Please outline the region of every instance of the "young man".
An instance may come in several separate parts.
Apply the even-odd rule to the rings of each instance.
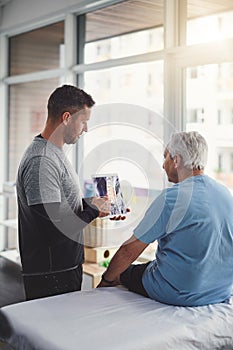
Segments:
[[[149,208],[140,224],[136,227],[131,238],[120,247],[103,276],[99,287],[112,286],[121,283],[130,290],[164,303],[185,306],[197,306],[218,303],[227,301],[231,294],[233,279],[233,198],[227,188],[205,175],[204,170],[207,157],[207,145],[205,140],[198,132],[181,132],[173,134],[165,149],[163,166],[169,180],[175,184],[173,187],[165,189],[155,200]],[[146,264],[131,265],[148,245],[158,239],[158,247],[155,260]]]
[[[81,289],[82,277],[82,266],[84,259],[83,236],[83,228],[95,218],[109,215],[109,202],[107,198],[95,197],[91,200],[82,200],[78,178],[76,173],[66,157],[63,148],[64,144],[75,144],[83,132],[87,132],[87,124],[90,117],[90,111],[95,102],[89,94],[74,86],[64,85],[55,90],[49,98],[47,107],[48,113],[46,124],[44,130],[33,141],[26,151],[19,166],[17,180],[18,217],[19,237],[19,246],[22,264],[22,272],[27,300],[69,292]]]

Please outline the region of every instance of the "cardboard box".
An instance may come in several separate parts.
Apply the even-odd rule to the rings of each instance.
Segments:
[[[108,247],[100,247],[94,248],[86,247],[84,248],[85,252],[85,261],[88,262],[98,263],[111,259],[117,250],[119,248],[115,247],[110,248]]]

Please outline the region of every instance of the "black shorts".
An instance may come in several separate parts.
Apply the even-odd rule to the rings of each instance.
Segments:
[[[28,300],[57,295],[70,292],[81,290],[82,278],[82,271],[83,273],[82,265],[79,265],[78,267],[72,270],[65,271],[61,272],[52,273],[37,275],[23,275],[24,286],[26,298]]]
[[[120,280],[122,284],[123,285],[131,291],[140,294],[144,296],[149,297],[142,283],[142,276],[145,270],[149,264],[150,262],[146,263],[140,264],[133,264],[128,267],[120,276]]]

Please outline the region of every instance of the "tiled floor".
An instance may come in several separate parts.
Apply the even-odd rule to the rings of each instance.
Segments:
[[[12,304],[19,302],[24,301],[25,299],[23,284],[21,275],[20,270],[20,266],[2,257],[0,257],[0,307],[7,305]]]

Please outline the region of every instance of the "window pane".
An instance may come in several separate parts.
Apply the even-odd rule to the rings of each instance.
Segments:
[[[91,63],[116,58],[125,57],[138,54],[151,52],[157,50],[163,49],[163,29],[161,26],[160,28],[145,30],[135,33],[127,34],[118,36],[113,38],[101,40],[85,44],[85,63]]]
[[[127,219],[119,225],[115,222],[104,220],[104,225],[108,230],[102,234],[107,234],[108,244],[117,244],[124,240],[141,219],[145,211],[151,202],[158,194],[164,185],[164,175],[162,167],[164,146],[163,141],[164,120],[162,116],[163,108],[163,62],[144,63],[85,73],[85,90],[92,95],[97,103],[93,109],[89,124],[88,133],[83,137],[84,147],[84,154],[81,172],[85,181],[85,186],[91,189],[91,175],[98,173],[118,173],[123,195],[126,201],[126,205],[131,208],[132,215],[128,215]]]
[[[85,63],[88,63],[138,54],[159,50],[163,48],[163,0],[151,1],[153,0],[146,1],[130,0],[87,14],[86,17],[86,30],[85,59]]]
[[[102,70],[86,72],[84,77],[86,90],[90,92],[94,97],[98,104],[109,103],[129,103],[136,104],[160,113],[163,113],[163,62],[161,61],[154,62],[135,64]]]
[[[63,63],[64,37],[64,22],[60,22],[55,24],[12,37],[11,36],[9,44],[10,46],[10,75],[13,75],[29,73],[35,71],[53,69],[61,67]]]
[[[16,177],[17,169],[22,156],[25,149],[36,135],[41,132],[45,122],[47,114],[46,108],[47,100],[50,94],[59,84],[59,79],[48,80],[12,85],[10,88],[10,100],[9,123],[9,180],[14,181]]]
[[[187,111],[186,130],[198,130],[207,140],[209,147],[209,154],[206,172],[211,176],[222,182],[233,191],[233,176],[232,165],[233,143],[233,126],[232,119],[233,101],[232,97],[233,83],[233,63],[224,63],[220,65],[215,64],[200,66],[196,67],[196,76],[192,76],[193,68],[187,68]]]
[[[225,38],[233,37],[233,5],[232,1],[226,2],[228,1],[222,2],[224,1],[213,2],[205,0],[188,0],[188,18],[189,20],[187,24],[187,42],[190,46],[192,44],[209,42]]]
[[[143,212],[141,207],[138,203],[142,197],[138,197],[136,192],[145,190],[144,195],[161,189],[163,185],[162,158],[163,152],[163,120],[162,116],[163,106],[163,62],[154,62],[127,66],[85,73],[85,90],[93,96],[97,103],[93,111],[89,124],[89,131],[84,138],[84,179],[89,182],[93,173],[119,173],[120,181],[124,183],[124,188],[131,206],[135,204],[134,210]],[[146,199],[143,205],[148,205]]]

